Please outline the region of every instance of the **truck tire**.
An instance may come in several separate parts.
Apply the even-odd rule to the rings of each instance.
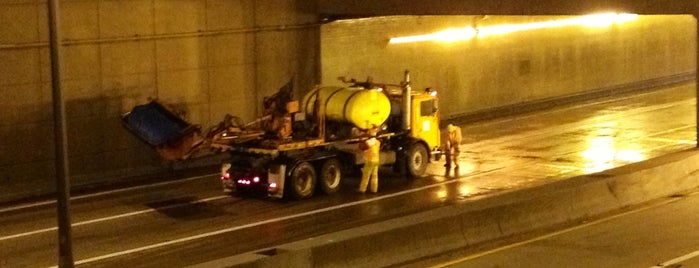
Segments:
[[[428,161],[428,153],[426,147],[419,143],[413,143],[409,149],[406,160],[406,166],[409,176],[414,177],[422,177],[424,174],[427,167]]]
[[[318,182],[321,186],[321,190],[326,194],[331,194],[335,192],[339,189],[342,176],[341,168],[342,170],[341,162],[336,158],[331,158],[323,162],[320,172],[320,177]]]
[[[314,167],[310,163],[306,162],[302,162],[297,165],[291,173],[290,180],[289,178],[287,188],[290,192],[290,194],[293,199],[303,199],[308,198],[312,196],[315,188],[316,180],[316,173]]]

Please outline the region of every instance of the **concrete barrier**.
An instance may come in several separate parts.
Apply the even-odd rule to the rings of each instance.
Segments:
[[[312,238],[256,252],[247,253],[201,264],[194,267],[382,267],[392,265],[519,234],[575,223],[631,206],[692,190],[699,186],[699,149],[691,149],[628,165],[599,173],[575,177],[536,187],[503,193],[495,196],[449,206]]]

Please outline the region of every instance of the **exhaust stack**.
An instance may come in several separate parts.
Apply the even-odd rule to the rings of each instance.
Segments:
[[[403,88],[403,93],[402,91],[403,99],[402,108],[403,112],[402,129],[408,131],[406,130],[410,130],[411,122],[411,94],[412,92],[410,84],[410,77],[409,72],[407,69],[404,74],[404,80],[401,84]]]

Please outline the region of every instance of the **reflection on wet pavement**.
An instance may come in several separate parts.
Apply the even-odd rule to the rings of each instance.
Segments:
[[[490,122],[462,125],[464,140],[460,147],[459,170],[445,169],[441,162],[432,164],[428,171],[440,188],[435,192],[438,200],[455,201],[517,188],[530,187],[585,174],[595,173],[673,152],[696,147],[695,85],[684,85],[620,99],[572,106],[523,116],[501,119]]]

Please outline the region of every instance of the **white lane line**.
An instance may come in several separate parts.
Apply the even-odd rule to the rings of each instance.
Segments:
[[[699,250],[673,259],[659,264],[654,266],[649,267],[652,268],[658,268],[669,267],[675,264],[680,264],[680,263],[694,258],[699,257]],[[694,192],[689,194],[686,196],[691,196],[699,194],[699,192]]]
[[[485,171],[476,173],[468,174],[457,179],[449,180],[412,189],[395,193],[379,196],[372,198],[315,210],[309,211],[303,213],[270,219],[239,226],[232,227],[215,231],[204,233],[198,235],[180,238],[136,248],[131,249],[95,257],[79,260],[73,264],[78,265],[99,261],[106,259],[125,255],[175,244],[204,238],[253,227],[308,216],[339,209],[390,198],[441,186],[448,184],[455,183],[462,180],[487,174],[503,169],[504,168],[500,167]],[[51,268],[56,268],[59,266],[51,266]]]
[[[214,176],[219,174],[216,173],[183,179],[164,182],[157,183],[146,185],[136,186],[108,191],[72,197],[70,200],[72,201],[95,197],[105,195],[129,191],[150,188],[190,181],[209,177]],[[49,205],[55,204],[57,201],[46,201],[42,202],[39,202],[9,207],[0,209],[0,213],[4,213],[19,210]]]
[[[654,266],[650,267],[651,268],[660,268],[667,267],[671,266],[675,264],[679,264],[684,261],[695,258],[695,257],[699,257],[699,251],[695,251],[686,255],[670,260]]]
[[[231,196],[226,195],[221,196],[217,196],[204,199],[197,200],[183,204],[178,204],[170,205],[162,207],[155,209],[149,209],[143,210],[122,214],[101,218],[94,219],[75,223],[71,224],[72,227],[74,227],[96,223],[118,219],[152,212],[163,209],[168,209],[183,206],[207,202],[229,197]],[[11,235],[0,237],[0,241],[8,240],[22,237],[44,233],[54,231],[58,229],[55,225],[54,227],[47,228]]]
[[[566,229],[554,232],[527,240],[515,243],[505,246],[482,252],[471,255],[458,259],[438,264],[430,267],[431,268],[439,268],[456,265],[460,263],[479,258],[484,256],[489,255],[535,242],[543,240],[582,229],[595,225],[603,223],[622,217],[644,211],[665,205],[666,205],[677,201],[684,197],[675,197],[649,206],[630,211],[625,212],[601,219],[589,222]],[[694,192],[685,196],[691,196],[699,193],[699,192]]]
[[[510,142],[514,137],[525,136],[530,138],[556,134],[565,133],[575,130],[587,129],[599,125],[599,122],[604,121],[610,121],[605,118],[616,118],[635,115],[673,107],[678,103],[693,103],[696,101],[692,99],[690,100],[680,101],[667,104],[661,104],[625,111],[620,111],[612,114],[608,114],[598,117],[593,121],[589,118],[586,119],[580,122],[568,123],[548,128],[543,128],[534,130],[530,130],[517,134],[505,135],[501,135],[497,137],[468,143],[468,146],[475,147],[486,145],[498,144]],[[527,117],[533,117],[540,116],[540,114],[535,114],[522,117],[518,117],[507,119],[501,123],[518,120],[522,120]],[[480,123],[472,126],[475,127],[481,127]],[[556,112],[555,110],[550,113]]]

